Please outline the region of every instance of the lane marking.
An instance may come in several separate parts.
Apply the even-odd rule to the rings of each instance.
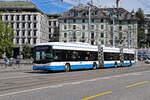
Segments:
[[[105,92],[98,94],[88,97],[81,99],[82,100],[87,100],[100,96],[112,93],[112,91],[109,91]]]
[[[141,82],[133,84],[132,84],[125,87],[128,88],[139,85],[148,83],[148,81],[144,81],[142,82]]]

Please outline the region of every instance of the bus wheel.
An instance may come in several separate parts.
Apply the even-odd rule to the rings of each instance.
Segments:
[[[70,70],[70,66],[71,65],[67,64],[65,66],[65,72],[69,72]]]
[[[114,67],[117,68],[118,66],[117,62],[116,61]]]
[[[97,67],[96,63],[93,63],[93,68],[91,69],[96,70],[97,68]]]

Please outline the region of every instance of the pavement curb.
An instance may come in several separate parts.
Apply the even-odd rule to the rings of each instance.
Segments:
[[[14,72],[21,72],[30,71],[34,71],[32,69],[30,70],[13,70],[1,71],[0,72],[1,73]]]

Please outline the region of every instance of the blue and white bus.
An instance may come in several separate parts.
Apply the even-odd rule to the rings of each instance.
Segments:
[[[79,69],[96,69],[102,67],[113,67],[126,66],[130,66],[135,64],[134,55],[135,54],[134,50],[128,49],[123,49],[123,56],[124,56],[123,60],[123,64],[119,64],[121,63],[120,58],[120,48],[107,47],[103,47],[104,62],[103,66],[100,66],[98,59],[98,46],[90,45],[87,43],[70,43],[54,42],[50,42],[48,43],[44,43],[38,44],[34,46],[34,55],[33,70],[42,70],[53,71],[57,71],[62,70],[67,71]]]

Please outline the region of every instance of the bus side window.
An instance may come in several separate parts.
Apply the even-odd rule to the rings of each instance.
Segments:
[[[77,61],[78,59],[78,52],[77,51],[73,51],[72,56],[72,60]]]
[[[62,59],[62,54],[60,50],[56,50],[52,51],[54,52],[54,60],[57,61],[61,61]]]

